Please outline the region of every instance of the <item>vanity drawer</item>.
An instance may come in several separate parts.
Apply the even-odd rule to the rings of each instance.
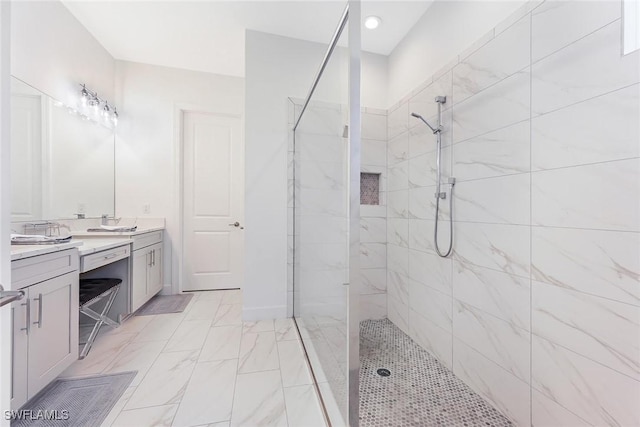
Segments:
[[[105,265],[110,264],[116,261],[130,257],[130,244],[125,245],[83,256],[81,260],[81,273],[87,272]]]
[[[156,232],[151,232],[143,234],[138,235],[133,237],[134,242],[133,243],[133,249],[134,251],[157,243],[161,243],[163,239],[163,231],[154,231]]]
[[[78,250],[74,248],[48,254],[12,261],[11,266],[12,286],[16,289],[22,288],[74,271],[78,269]]]

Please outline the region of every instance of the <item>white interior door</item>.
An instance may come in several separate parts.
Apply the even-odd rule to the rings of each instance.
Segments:
[[[204,290],[242,288],[244,196],[244,175],[243,144],[240,118],[201,112],[184,112],[183,121],[183,220],[184,245],[183,250],[183,290]]]
[[[12,218],[17,221],[39,220],[43,218],[41,205],[42,197],[42,99],[41,95],[14,93],[11,98],[12,103],[11,112],[11,182],[13,183],[11,203]]]

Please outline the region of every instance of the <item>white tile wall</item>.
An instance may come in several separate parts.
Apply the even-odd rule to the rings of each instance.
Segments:
[[[387,208],[392,192],[388,191],[392,184],[388,177],[387,165],[398,161],[402,160],[408,149],[408,136],[396,138],[394,146],[397,150],[392,152],[391,145],[387,143],[387,114],[383,111],[372,111],[366,110],[362,115],[362,128],[363,136],[372,140],[363,140],[362,151],[362,171],[381,173],[381,191],[380,206],[361,206],[361,250],[360,319],[378,319],[387,317],[387,236],[389,232],[387,221]],[[403,236],[406,240],[406,231]]]
[[[388,317],[518,425],[640,425],[640,279],[640,51],[622,57],[620,3],[605,1],[533,1],[529,2],[459,56],[460,61],[443,70],[389,112],[389,185],[387,235]],[[443,162],[444,176],[455,176],[454,203],[454,255],[447,260],[434,253],[433,230],[435,215],[435,135],[408,114],[414,110],[433,121],[437,110],[433,97],[446,94]],[[447,202],[441,207],[440,246],[448,244]]]
[[[573,43],[534,64],[532,70],[532,110],[535,115],[548,112],[637,83],[640,79],[639,51],[625,56],[621,56],[621,21],[617,20]]]
[[[530,17],[526,16],[478,50],[461,61],[453,70],[453,100],[456,104],[523,69],[529,65],[530,57]],[[497,56],[495,52],[505,52],[506,54]]]

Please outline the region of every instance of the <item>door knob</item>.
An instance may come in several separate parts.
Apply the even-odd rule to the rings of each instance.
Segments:
[[[240,227],[240,223],[237,221],[231,224],[229,224],[229,226]]]

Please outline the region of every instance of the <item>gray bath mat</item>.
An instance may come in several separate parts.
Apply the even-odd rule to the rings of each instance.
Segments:
[[[193,296],[193,294],[180,294],[178,295],[172,295],[164,296],[158,295],[154,297],[143,306],[136,312],[136,316],[153,315],[183,312]]]
[[[84,426],[100,426],[111,410],[135,377],[138,372],[126,372],[114,374],[71,379],[59,379],[51,383],[21,409],[28,411],[31,418],[16,420],[11,423],[11,427],[61,427]],[[45,419],[37,415],[46,413],[53,419]]]

